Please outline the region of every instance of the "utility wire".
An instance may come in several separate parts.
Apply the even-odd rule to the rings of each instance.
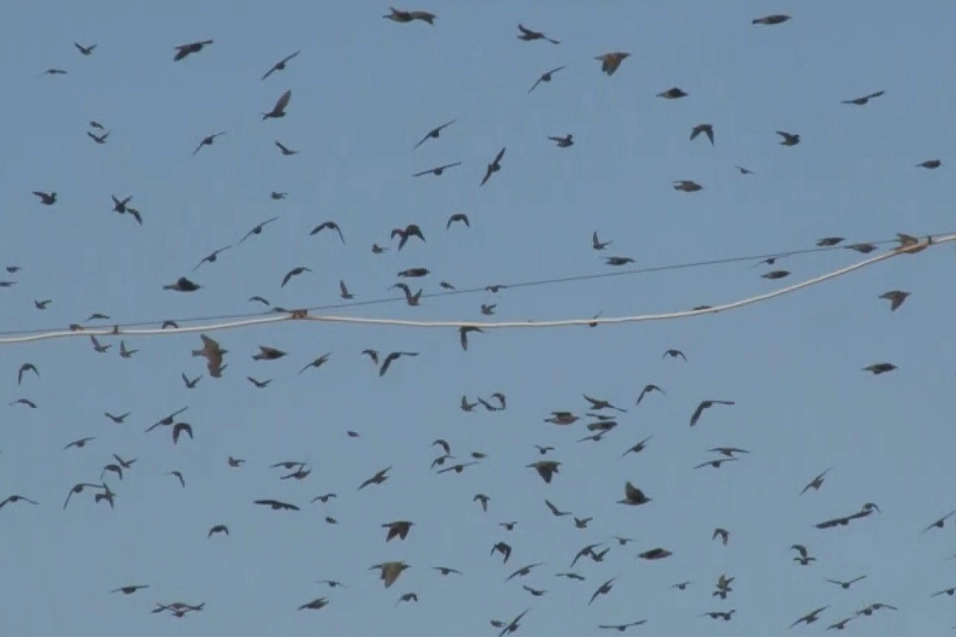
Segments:
[[[310,315],[308,309],[301,309],[271,316],[167,329],[159,328],[124,328],[118,325],[110,328],[85,328],[63,331],[53,331],[22,336],[0,338],[0,346],[66,337],[123,335],[132,336],[150,336],[215,331],[290,321],[310,321],[426,328],[460,328],[467,327],[484,329],[536,328],[631,323],[679,319],[737,309],[749,305],[765,301],[825,282],[903,254],[914,254],[933,246],[956,241],[956,233],[936,237],[930,236],[923,241],[900,235],[900,246],[894,250],[777,290],[716,306],[706,306],[690,310],[658,314],[630,315],[631,316],[537,321],[484,322],[464,321],[424,321],[328,315]]]
[[[826,246],[744,256],[739,256],[655,266],[624,269],[594,273],[525,281],[501,285],[502,289],[515,289],[553,285],[624,276],[630,276],[730,264],[748,261],[755,262],[759,265],[773,259],[813,254],[842,249],[853,249],[862,246],[875,246],[896,243],[899,239],[884,239],[876,241],[855,243],[851,245]],[[157,324],[232,321],[260,317],[273,312],[288,313],[285,309],[276,307],[269,311],[199,316],[163,320],[125,321],[118,323],[122,328],[146,327]],[[302,308],[312,312],[346,309],[404,302],[404,297],[381,297],[376,299],[353,301],[313,306]],[[437,298],[458,295],[469,295],[488,291],[491,286],[462,289],[446,289],[436,292],[422,294],[422,298]],[[0,337],[22,336],[59,330],[56,328],[35,328],[0,331]],[[952,234],[948,232],[921,236],[938,236]]]

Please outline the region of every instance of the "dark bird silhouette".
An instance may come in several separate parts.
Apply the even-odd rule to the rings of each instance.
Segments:
[[[645,396],[650,393],[656,391],[662,394],[666,395],[666,392],[656,385],[652,384],[647,384],[642,390],[637,399],[636,405],[639,405]]]
[[[287,355],[287,353],[281,350],[268,346],[259,346],[259,353],[252,356],[253,360],[259,361],[262,360],[277,360]]]
[[[97,47],[97,44],[94,44],[86,46],[81,45],[78,43],[74,42],[74,45],[76,48],[82,55],[87,56],[91,55]]]
[[[302,610],[306,609],[313,610],[319,610],[323,608],[328,605],[329,601],[325,598],[320,597],[299,606],[297,610]]]
[[[890,301],[890,310],[894,311],[897,309],[903,304],[910,294],[909,292],[900,290],[892,290],[879,295],[881,296],[878,298]]]
[[[85,447],[87,443],[95,439],[95,437],[84,437],[71,442],[64,447],[64,450],[68,450],[72,447],[79,448]]]
[[[18,405],[22,404],[32,409],[36,409],[37,407],[36,403],[28,399],[24,398],[19,398],[8,404],[11,406]]]
[[[850,588],[853,584],[866,578],[868,575],[862,575],[852,579],[844,581],[840,580],[827,579],[826,581],[839,586],[845,590]]]
[[[714,145],[714,134],[713,125],[706,123],[694,126],[690,136],[690,140],[693,140],[702,133],[706,135],[712,145]]]
[[[823,485],[825,477],[829,472],[833,468],[831,467],[825,470],[816,476],[804,487],[800,493],[802,495],[812,488],[815,491],[819,490],[822,485]]]
[[[419,352],[402,352],[392,352],[387,355],[384,360],[379,371],[379,377],[384,376],[391,365],[394,361],[403,356],[408,356],[413,357],[419,355]]]
[[[553,475],[559,472],[558,469],[562,463],[557,461],[547,460],[540,460],[525,466],[527,468],[534,468],[545,483],[550,484],[552,481]]]
[[[413,177],[418,177],[430,174],[437,176],[441,176],[446,169],[459,166],[463,163],[459,161],[451,163],[432,168],[413,174]]]
[[[730,406],[735,405],[735,401],[721,400],[705,400],[699,403],[699,404],[693,413],[690,420],[690,426],[694,427],[702,415],[703,411],[715,405],[726,405]]]
[[[623,60],[630,56],[632,54],[625,52],[611,52],[596,57],[595,59],[602,61],[601,71],[610,76],[616,72]]]
[[[397,235],[400,239],[398,250],[402,249],[410,238],[416,237],[424,243],[426,240],[420,228],[417,224],[412,223],[407,225],[404,229],[400,228],[396,228],[391,231],[390,238],[394,239]]]
[[[207,538],[211,537],[214,534],[221,533],[229,536],[229,531],[227,526],[223,524],[218,524],[211,527],[207,533]]]
[[[524,41],[529,41],[544,40],[556,45],[561,43],[560,42],[549,37],[542,32],[535,31],[527,28],[519,23],[518,26],[520,33],[517,37]]]
[[[561,148],[565,148],[569,147],[573,145],[573,135],[568,133],[565,137],[555,136],[549,136],[548,139],[555,142],[557,147]]]
[[[407,23],[418,20],[433,25],[434,21],[437,17],[435,14],[425,11],[419,10],[411,10],[411,11],[395,9],[394,7],[389,7],[390,13],[382,16],[397,23]]]
[[[687,362],[687,358],[682,351],[675,349],[667,349],[662,356],[662,360],[668,357],[673,358],[680,358]]]
[[[382,524],[381,527],[388,529],[386,537],[386,543],[397,537],[401,540],[405,540],[410,530],[414,523],[409,521],[401,520]]]
[[[790,16],[783,14],[773,14],[751,20],[753,25],[778,25],[791,19]]]
[[[794,134],[784,131],[779,131],[779,130],[775,132],[783,138],[779,145],[794,146],[800,143],[801,139],[799,134]]]
[[[612,256],[610,257],[605,257],[606,264],[612,266],[621,266],[629,264],[635,262],[633,258],[620,256]]]
[[[616,580],[616,577],[608,580],[599,586],[597,590],[593,593],[589,601],[588,605],[591,605],[596,598],[600,595],[606,595],[612,590],[614,581]]]
[[[915,166],[930,169],[935,169],[939,168],[942,164],[941,160],[937,159],[932,159],[920,163]],[[37,192],[33,194],[38,194]]]
[[[790,272],[786,270],[775,270],[761,275],[761,277],[770,280],[778,280],[786,277],[790,275]]]
[[[705,461],[694,466],[693,468],[696,469],[704,468],[709,466],[718,470],[723,463],[736,461],[739,459],[732,457],[726,457],[724,458],[720,458],[718,459]]]
[[[454,119],[445,123],[430,130],[412,149],[416,149],[429,139],[438,139],[442,130],[455,123],[458,119]]]
[[[648,436],[639,442],[634,445],[630,447],[623,453],[621,457],[625,456],[629,453],[640,453],[645,449],[647,444],[653,435]]]
[[[463,350],[467,352],[468,346],[468,333],[473,332],[483,333],[483,329],[482,331],[481,328],[474,326],[462,326],[458,328],[460,344]]]
[[[64,503],[63,507],[64,511],[70,500],[74,494],[79,494],[83,492],[85,488],[101,489],[103,485],[91,483],[78,483],[72,487],[69,491]]]
[[[218,255],[232,247],[230,244],[226,246],[216,250],[201,259],[193,269],[194,272],[198,268],[205,263],[215,263],[218,259]]]
[[[273,73],[277,71],[281,71],[286,69],[287,63],[299,55],[302,52],[299,50],[287,56],[278,62],[275,63],[261,78],[261,80],[265,80],[267,78]]]
[[[174,58],[174,61],[180,61],[192,54],[200,52],[204,47],[213,43],[212,38],[207,40],[199,41],[174,47],[176,51]]]
[[[13,494],[0,501],[0,509],[1,509],[8,504],[15,504],[19,502],[24,502],[29,503],[34,505],[38,505],[39,503],[33,500],[17,494]]]
[[[88,131],[87,134],[92,140],[98,144],[105,144],[108,138],[112,131],[108,131],[100,135],[97,135],[93,133]]]
[[[307,370],[311,368],[319,368],[328,361],[331,355],[331,352],[322,355],[316,358],[301,369],[297,374],[302,374]]]
[[[948,513],[942,517],[927,526],[923,529],[922,533],[925,533],[930,530],[934,528],[938,528],[940,529],[944,528],[945,521],[949,519],[956,514],[956,510],[955,510]]]
[[[633,506],[638,506],[646,504],[652,501],[641,489],[636,487],[629,481],[626,481],[624,489],[624,499],[618,501],[617,503]]]
[[[125,595],[129,595],[134,593],[139,590],[149,588],[149,585],[127,585],[111,590],[109,594],[120,593]]]
[[[62,69],[54,68],[49,68],[42,73],[41,76],[46,75],[66,75],[67,71]]]
[[[32,195],[33,194],[39,198],[41,204],[51,206],[55,204],[57,200],[57,193],[54,191],[48,193],[40,191],[33,191]]]
[[[377,472],[371,477],[363,482],[357,489],[361,490],[367,486],[374,484],[382,484],[389,478],[388,473],[392,467],[390,466]]]
[[[851,99],[841,101],[842,104],[847,104],[861,106],[866,105],[870,100],[881,96],[885,94],[885,90],[880,90],[863,96]]]
[[[632,627],[644,625],[648,620],[639,620],[633,622],[622,624],[606,625],[602,625],[604,624],[598,626],[599,629],[610,629],[617,630],[620,632],[624,632],[627,628]]]
[[[552,81],[553,75],[567,67],[563,66],[559,66],[548,71],[544,73],[535,81],[533,85],[529,88],[528,93],[532,92],[539,84],[543,82],[548,83]]]
[[[290,149],[279,141],[277,139],[274,143],[279,149],[282,155],[286,156],[290,156],[294,155],[299,154],[299,151]]]
[[[285,117],[286,113],[285,110],[288,105],[291,98],[291,90],[286,90],[277,100],[271,111],[262,114],[263,116],[263,121],[270,118],[280,118]]]
[[[284,287],[292,279],[290,278],[303,274],[312,270],[307,267],[301,266],[297,266],[286,273],[282,280],[280,287]]]
[[[195,149],[192,154],[194,156],[205,146],[210,146],[214,143],[215,139],[223,135],[227,134],[227,131],[221,131],[214,134],[204,137],[200,142]]]
[[[889,363],[883,362],[885,363],[879,363],[873,364],[863,368],[863,371],[868,371],[875,375],[879,375],[885,373],[898,369],[896,365]]]
[[[801,623],[810,624],[816,622],[819,618],[820,613],[829,608],[829,605],[816,609],[799,618],[788,627],[792,628]]]
[[[186,277],[180,277],[177,281],[171,284],[162,285],[164,290],[171,290],[181,292],[193,292],[201,288],[202,286],[190,280]]]
[[[446,230],[449,229],[452,223],[459,222],[470,228],[470,222],[466,214],[462,213],[453,213],[449,218],[446,223]]]
[[[657,94],[656,96],[666,99],[679,99],[687,96],[689,94],[677,87],[672,87],[662,92]]]
[[[494,160],[487,166],[485,174],[480,184],[481,187],[489,180],[492,175],[501,169],[500,163],[505,153],[506,149],[504,146],[496,156]]]
[[[798,556],[794,557],[793,560],[804,566],[808,565],[812,561],[816,561],[815,557],[810,556],[805,546],[801,544],[795,544],[791,546],[791,550],[795,550],[798,552]]]
[[[178,440],[183,433],[187,434],[192,441],[193,437],[193,430],[191,424],[184,422],[178,422],[173,425],[172,432],[173,445],[177,444]]]
[[[259,499],[261,500],[256,500],[252,503],[259,505],[268,506],[274,511],[282,510],[299,511],[299,507],[295,505],[273,499]]]
[[[17,384],[20,385],[26,372],[31,371],[39,378],[40,376],[38,371],[35,365],[29,362],[21,365],[18,371],[17,378]]]
[[[278,216],[275,216],[255,226],[249,231],[246,234],[240,241],[239,244],[243,243],[247,239],[251,236],[261,234],[265,226],[273,222],[279,218]]]

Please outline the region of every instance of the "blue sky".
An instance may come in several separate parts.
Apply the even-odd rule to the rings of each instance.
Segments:
[[[951,527],[920,535],[921,528],[951,510],[954,355],[951,247],[939,247],[740,311],[679,321],[552,330],[502,330],[475,336],[464,353],[453,330],[303,323],[208,332],[229,350],[225,375],[186,390],[179,376],[205,374],[197,333],[126,339],[134,358],[96,354],[85,337],[4,346],[0,446],[0,499],[14,493],[40,501],[1,509],[2,635],[125,634],[201,634],[370,633],[494,635],[489,619],[508,620],[531,606],[517,634],[594,634],[598,625],[648,619],[637,631],[758,635],[781,630],[813,608],[829,604],[813,632],[875,601],[900,608],[849,623],[853,635],[939,634],[956,622],[950,598],[929,595],[955,584]],[[6,99],[0,167],[1,266],[23,266],[0,293],[3,333],[58,329],[100,311],[122,324],[239,315],[259,311],[252,294],[284,307],[339,306],[338,281],[345,280],[358,302],[393,299],[397,271],[427,266],[426,294],[444,279],[463,289],[606,272],[602,255],[629,256],[641,268],[805,249],[827,235],[858,242],[953,231],[948,150],[954,147],[952,36],[956,4],[930,0],[909,11],[888,0],[837,3],[439,2],[407,7],[437,13],[436,25],[392,23],[376,3],[170,2],[5,3],[0,9],[0,67]],[[862,255],[839,249],[778,260],[791,278],[766,281],[751,261],[424,299],[417,309],[396,301],[335,309],[346,316],[448,320],[585,318],[662,312],[735,300],[850,264]],[[601,443],[580,443],[585,425],[562,428],[542,422],[552,410],[585,411],[583,392],[629,409]],[[62,510],[66,492],[76,482],[95,481],[114,453],[138,460],[121,480],[111,479],[115,511],[84,493]],[[578,549],[613,534],[638,540],[575,568],[587,581],[558,579]],[[460,475],[432,473],[435,438],[445,438],[461,461],[476,450],[489,456]],[[152,422],[187,404],[195,438],[173,446],[167,429],[143,433]],[[561,472],[548,486],[526,465],[541,458],[532,445],[554,445]],[[718,444],[753,452],[718,470],[691,470]],[[815,522],[853,512],[869,500],[884,512],[836,530],[816,530]],[[462,413],[460,397],[507,394],[506,411]],[[198,260],[276,214],[264,232],[190,273]],[[413,566],[387,591],[369,565],[401,559]],[[383,378],[359,351],[420,351],[396,362]],[[181,620],[149,612],[158,601],[207,604]],[[308,479],[282,481],[270,464],[289,459],[309,462]],[[415,222],[427,237],[397,252],[390,230]],[[654,499],[642,508],[616,505],[628,479]],[[699,400],[732,399],[737,405],[710,409],[693,430],[686,424]],[[382,522],[414,520],[408,540],[385,543]],[[593,522],[584,530],[547,513],[544,498]],[[261,116],[287,88],[293,91],[286,118],[263,122]],[[111,212],[113,195],[131,196],[145,223]],[[594,56],[615,50],[632,54],[610,78]],[[215,44],[175,64],[173,46],[208,38]],[[192,295],[161,290],[183,274],[204,286]],[[300,512],[274,512],[251,505],[259,497],[301,505]],[[726,603],[709,595],[721,573],[737,578]],[[892,314],[878,295],[896,287],[912,293]],[[803,543],[818,560],[805,568],[791,561],[790,544]],[[693,125],[712,122],[717,144],[687,139]],[[519,21],[562,43],[518,41]],[[714,626],[699,613],[737,608],[732,624]],[[253,362],[258,344],[289,352],[279,361]],[[751,19],[776,12],[794,16],[785,25],[752,26]],[[391,464],[391,479],[356,493],[359,483]],[[486,165],[503,146],[502,169],[479,189]],[[659,545],[675,556],[650,564],[634,556]],[[90,119],[112,131],[102,146],[85,135]],[[487,552],[502,539],[515,548],[507,566]],[[514,569],[539,560],[546,563],[527,577],[502,584]],[[822,489],[797,497],[806,482],[832,465]],[[326,219],[341,225],[345,246],[333,234],[308,232]],[[455,160],[464,163],[439,177],[410,175]],[[900,368],[877,378],[860,369],[885,360]],[[429,129],[453,119],[440,138],[411,149]],[[839,102],[879,90],[887,93],[861,108]],[[285,70],[259,81],[271,64],[301,49]],[[568,67],[528,95],[538,75],[561,64]],[[41,372],[17,385],[15,372],[28,360]],[[282,275],[297,265],[313,269],[280,289]],[[801,134],[799,146],[781,147],[776,129]],[[330,363],[299,376],[299,368],[327,351]],[[869,575],[846,592],[824,581]],[[595,588],[614,576],[614,590],[586,606]],[[646,451],[620,459],[624,449],[653,434]],[[444,225],[454,212],[468,213],[472,228]],[[589,246],[594,231],[614,243],[602,254]],[[654,97],[674,85],[690,93],[679,101]],[[39,205],[33,190],[58,192],[54,207]],[[705,186],[694,194],[671,189],[682,178]],[[331,601],[322,611],[295,611],[318,596]],[[151,585],[129,597],[108,592],[127,584]],[[633,404],[647,382],[667,391]],[[732,532],[727,547],[709,539],[716,526]],[[466,576],[441,578],[429,566],[460,568]],[[569,134],[576,144],[558,149],[546,137]],[[477,491],[491,496],[488,514],[471,501]],[[660,359],[667,348],[680,348],[689,361]],[[191,157],[203,136],[229,132]],[[308,502],[328,490],[340,496],[325,506]],[[227,524],[231,535],[205,538],[215,524]],[[84,435],[96,438],[83,449],[62,449]],[[394,604],[407,591],[419,594],[419,604]],[[944,161],[937,171],[914,166],[934,157]],[[343,581],[344,591],[315,583],[324,577]],[[481,316],[481,303],[497,303],[495,317]],[[683,593],[667,587],[688,578],[695,583]],[[102,416],[130,411],[123,426]],[[519,584],[550,591],[533,599]],[[280,156],[276,139],[301,154]],[[274,380],[259,391],[245,377]],[[82,57],[72,43],[99,45]],[[39,405],[4,407],[22,397]],[[167,471],[182,471],[185,490]]]

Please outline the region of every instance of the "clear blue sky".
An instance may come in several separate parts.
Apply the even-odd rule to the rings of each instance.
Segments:
[[[179,376],[205,373],[197,334],[127,339],[134,358],[96,354],[85,337],[3,347],[0,499],[14,493],[37,500],[0,509],[0,634],[13,636],[287,634],[497,635],[488,620],[507,620],[532,606],[517,635],[596,634],[598,625],[648,619],[638,634],[779,634],[800,615],[829,603],[819,623],[793,632],[818,631],[874,601],[901,609],[850,622],[852,635],[943,634],[956,620],[951,598],[928,595],[955,584],[953,525],[921,535],[920,529],[953,508],[953,249],[940,247],[741,311],[681,321],[476,335],[464,353],[454,331],[291,323],[211,333],[229,350],[225,375],[186,390]],[[444,279],[463,289],[609,271],[601,255],[631,256],[640,268],[805,248],[828,235],[864,242],[953,231],[951,165],[955,4],[930,0],[907,8],[898,2],[430,2],[416,7],[439,15],[434,26],[383,21],[386,7],[370,2],[5,2],[0,9],[0,75],[4,82],[0,176],[0,265],[23,266],[0,293],[0,331],[56,329],[102,311],[121,324],[259,312],[253,294],[285,307],[336,305],[341,278],[360,301],[393,298],[397,271],[427,266],[426,294]],[[423,299],[418,309],[399,301],[335,311],[358,316],[457,320],[578,318],[662,312],[735,300],[852,263],[862,255],[843,249],[778,260],[793,275],[780,283],[762,279],[752,262]],[[580,443],[585,425],[562,428],[541,422],[553,410],[585,411],[583,392],[629,409],[601,443]],[[98,478],[113,453],[138,460],[121,481],[111,477],[115,511],[84,493],[62,509],[69,486]],[[579,561],[583,583],[559,578],[578,549],[616,534],[637,539],[600,562]],[[434,439],[445,438],[461,461],[474,449],[489,457],[461,474],[433,475]],[[168,428],[144,435],[147,425],[185,405],[196,437],[173,446]],[[562,471],[549,486],[524,465],[539,459],[533,444],[553,445]],[[718,471],[691,469],[719,444],[753,451]],[[458,400],[499,391],[508,396],[507,411],[462,413]],[[380,377],[361,349],[420,351]],[[855,511],[869,500],[884,512],[836,530],[816,530],[813,523]],[[192,274],[196,262],[276,214],[281,219]],[[392,558],[413,566],[387,591],[368,566]],[[302,482],[282,481],[271,463],[307,460],[313,473]],[[157,602],[206,603],[181,620],[149,612]],[[415,222],[427,237],[397,252],[390,230]],[[593,521],[585,531],[547,513],[544,498]],[[629,479],[654,499],[642,508],[616,505]],[[382,522],[414,520],[408,540],[385,543]],[[131,196],[145,223],[112,212],[110,195]],[[735,407],[714,407],[689,429],[690,413],[705,398],[734,399]],[[261,116],[287,88],[293,91],[286,118],[262,121]],[[610,78],[594,56],[615,50],[632,54]],[[208,37],[215,44],[174,64],[174,46]],[[561,41],[561,45],[517,40],[518,21]],[[183,274],[204,286],[192,295],[160,289]],[[302,506],[299,512],[271,512],[251,502],[273,497]],[[913,294],[895,313],[877,296],[896,287]],[[737,578],[726,603],[710,596],[720,573]],[[790,544],[803,543],[818,560],[804,569],[791,560]],[[356,493],[358,483],[390,464],[391,480]],[[251,360],[259,344],[290,353],[275,363]],[[658,545],[675,552],[669,560],[648,563],[634,556]],[[485,166],[504,145],[503,168],[479,189]],[[732,624],[715,626],[699,613],[737,608]],[[751,26],[751,19],[775,12],[794,16],[779,26]],[[102,146],[85,135],[90,119],[113,131]],[[308,232],[325,220],[338,221],[346,239]],[[822,490],[797,497],[812,476],[832,466]],[[716,145],[688,136],[703,121],[714,124]],[[455,160],[464,163],[439,178],[412,173]],[[515,547],[507,566],[488,552],[500,539]],[[285,70],[259,81],[271,64],[301,48]],[[860,369],[885,360],[900,368],[877,378]],[[512,570],[541,560],[544,567],[503,585]],[[879,90],[887,92],[861,108],[839,102]],[[440,138],[412,147],[428,130],[453,118]],[[300,264],[313,270],[279,289],[283,274]],[[586,606],[599,583],[616,576],[614,590]],[[332,351],[328,365],[298,376],[303,364]],[[824,580],[869,575],[846,592]],[[799,146],[781,147],[776,129],[801,134]],[[40,370],[17,387],[16,371],[27,360]],[[538,75],[561,64],[568,67],[528,94]],[[620,459],[623,450],[653,433],[646,451]],[[593,230],[614,244],[601,254],[589,246]],[[468,213],[472,228],[444,225],[454,212]],[[690,93],[679,101],[654,97],[674,85]],[[54,207],[39,205],[33,190],[58,192]],[[633,405],[647,382],[667,391]],[[682,178],[705,186],[694,194],[671,189]],[[151,585],[129,597],[108,592],[127,584]],[[318,596],[331,602],[321,611],[295,611]],[[466,576],[441,578],[429,566],[460,568]],[[576,144],[561,150],[546,138],[568,133]],[[710,539],[715,526],[732,532],[727,547]],[[471,501],[477,491],[491,496],[488,514]],[[191,157],[204,135],[229,132]],[[680,348],[689,362],[660,358],[667,348]],[[308,503],[326,490],[340,496],[326,505]],[[205,538],[214,524],[227,524],[231,535]],[[419,594],[419,604],[394,605],[406,591]],[[83,449],[62,449],[84,435],[96,438]],[[914,166],[934,157],[945,163],[936,171]],[[315,583],[324,577],[343,581],[344,591]],[[482,317],[481,303],[497,303],[496,317]],[[696,583],[683,593],[667,587],[688,578]],[[122,426],[105,413],[133,412]],[[282,157],[274,140],[302,152]],[[533,599],[520,584],[550,591]],[[72,43],[99,46],[84,57]],[[259,391],[246,378],[274,380]],[[5,405],[23,397],[39,408]],[[181,470],[187,488],[166,473]]]

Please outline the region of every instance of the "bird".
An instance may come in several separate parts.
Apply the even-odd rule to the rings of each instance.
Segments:
[[[345,245],[344,236],[339,225],[334,221],[329,220],[321,223],[314,228],[310,233],[310,236],[315,235],[325,230],[334,230],[338,235],[342,244]]]
[[[667,349],[662,356],[662,360],[669,357],[675,359],[679,357],[680,358],[687,362],[687,359],[685,355],[682,351],[675,349]]]
[[[597,231],[592,232],[592,248],[598,251],[603,250],[613,243],[612,241],[605,241],[603,242],[599,240]]]
[[[180,61],[192,54],[200,52],[205,46],[213,44],[213,40],[211,39],[194,42],[174,47],[176,51],[174,58],[174,61]]]
[[[862,575],[852,579],[844,581],[840,580],[827,579],[826,581],[839,586],[845,590],[850,588],[853,584],[866,578],[866,575]]]
[[[204,257],[194,266],[193,271],[197,269],[205,263],[215,263],[218,259],[218,255],[232,247],[231,244],[216,250]]]
[[[0,509],[1,509],[8,504],[15,504],[19,502],[24,502],[35,505],[39,505],[39,503],[31,499],[17,494],[13,494],[0,501]]]
[[[832,467],[829,467],[816,476],[804,487],[800,493],[802,495],[812,488],[814,491],[818,491],[823,484],[825,479],[825,476],[831,471]]]
[[[550,484],[554,474],[558,473],[558,469],[562,463],[557,461],[547,460],[542,460],[526,465],[526,468],[534,468],[545,483]]]
[[[714,400],[705,400],[700,402],[691,417],[690,422],[691,427],[695,426],[699,420],[704,410],[708,409],[715,405],[723,405],[732,406],[736,404],[735,401],[712,399]]]
[[[414,172],[413,177],[419,177],[430,174],[437,176],[441,176],[446,169],[458,166],[462,164],[461,160],[456,162],[450,163],[439,166],[415,173]]]
[[[528,92],[529,94],[537,88],[537,86],[543,82],[547,83],[551,82],[554,74],[566,68],[565,66],[559,66],[548,71],[542,74],[534,83],[529,89]]]
[[[414,524],[413,522],[402,520],[382,524],[381,527],[388,529],[386,537],[386,543],[397,537],[399,540],[405,540],[409,531]]]
[[[287,63],[299,55],[302,51],[298,50],[272,65],[272,66],[261,78],[261,80],[265,80],[267,78],[273,73],[277,71],[285,70]]]
[[[57,199],[57,192],[53,191],[48,193],[41,191],[33,191],[32,195],[33,194],[39,198],[42,205],[52,206],[56,203]]]
[[[243,243],[245,240],[254,235],[260,235],[262,232],[265,226],[275,221],[280,217],[275,216],[255,226],[250,230],[247,233],[239,242],[239,244]]]
[[[878,375],[882,374],[898,369],[894,363],[883,362],[870,365],[864,368],[863,367],[863,371],[869,371],[874,375]]]
[[[791,19],[790,16],[783,14],[773,14],[751,20],[753,25],[778,25]]]
[[[657,94],[656,96],[666,99],[679,99],[687,96],[689,94],[677,87],[672,87],[662,92]]]
[[[112,131],[107,131],[100,135],[97,135],[93,133],[88,131],[87,134],[94,142],[101,145],[106,143],[108,138]]]
[[[446,223],[446,230],[450,228],[453,223],[458,222],[463,223],[465,226],[470,228],[470,223],[469,219],[467,215],[463,213],[453,213],[449,218]]]
[[[297,374],[302,374],[307,370],[311,368],[319,368],[329,360],[332,353],[328,352],[314,359],[309,363],[304,366]]]
[[[691,142],[699,135],[704,132],[713,147],[714,143],[714,133],[713,126],[707,122],[702,124],[699,124],[693,127],[690,137]]]
[[[937,520],[933,522],[923,529],[922,533],[925,533],[930,530],[934,528],[943,528],[946,521],[955,515],[956,515],[956,510],[951,511]]]
[[[729,541],[730,532],[723,528],[717,527],[714,531],[712,535],[712,540],[716,539],[719,537],[723,545],[727,545]]]
[[[109,594],[120,593],[126,595],[130,595],[138,591],[144,589],[149,588],[149,585],[127,585],[111,590]]]
[[[794,557],[793,560],[799,562],[800,565],[804,566],[808,565],[812,561],[816,561],[816,558],[809,555],[805,546],[801,544],[795,544],[791,546],[791,550],[795,550],[798,552],[798,556]]]
[[[646,504],[652,501],[654,499],[648,497],[641,489],[636,487],[630,481],[626,481],[624,489],[624,499],[618,501],[618,504],[623,504],[633,506],[638,506]]]
[[[288,271],[284,276],[281,283],[280,287],[284,287],[293,277],[298,276],[304,273],[313,271],[309,268],[304,266],[297,266]]]
[[[87,56],[91,55],[97,47],[97,44],[87,45],[89,46],[84,46],[76,42],[73,43],[75,47],[82,55]]]
[[[19,367],[17,375],[17,384],[21,385],[23,380],[24,374],[31,371],[35,374],[37,378],[40,378],[40,375],[36,366],[32,363],[26,362],[28,363],[24,363]]]
[[[391,587],[404,570],[411,567],[403,561],[391,561],[378,564],[372,566],[369,570],[378,570],[380,573],[380,579],[383,581],[385,589]]]
[[[880,90],[860,97],[841,101],[842,104],[845,104],[861,106],[866,105],[869,101],[885,94],[885,90]]]
[[[644,439],[628,448],[621,456],[622,458],[629,453],[638,453],[642,452],[645,448],[650,439],[652,439],[654,435],[651,435],[644,438]]]
[[[561,43],[545,35],[544,33],[532,30],[519,23],[518,26],[520,33],[517,37],[522,40],[527,41],[544,40],[556,45]]]
[[[261,346],[260,344],[258,353],[252,356],[252,359],[257,361],[266,360],[277,360],[287,355],[286,352],[270,346]]]
[[[275,511],[281,510],[296,511],[300,510],[299,506],[273,499],[260,499],[253,502],[255,504],[269,507]]]
[[[299,606],[297,610],[319,610],[323,608],[328,605],[328,601],[325,597],[321,597],[312,600]]]
[[[556,146],[560,148],[565,148],[569,147],[573,145],[573,134],[568,134],[563,137],[557,136],[549,136],[548,139],[555,142]]]
[[[295,155],[299,153],[299,151],[290,149],[279,141],[277,140],[273,142],[279,149],[282,155],[286,156],[290,156]]]
[[[223,357],[227,350],[222,349],[218,342],[204,334],[200,334],[204,346],[200,349],[196,349],[192,350],[192,357],[201,356],[207,359],[207,369],[211,377],[217,378],[221,377]],[[173,424],[171,420],[169,424]]]
[[[211,146],[217,138],[226,134],[227,134],[227,131],[221,131],[214,134],[204,137],[199,143],[191,155],[195,156],[204,146]]]
[[[272,118],[281,118],[286,116],[285,110],[287,107],[291,98],[291,90],[286,90],[278,99],[272,109],[266,113],[262,113],[262,117],[263,121]]]
[[[612,590],[614,581],[616,580],[616,577],[608,580],[599,586],[592,595],[587,605],[591,605],[594,601],[599,595],[606,595]]]
[[[437,17],[435,14],[425,11],[417,10],[409,11],[396,9],[393,7],[389,7],[390,13],[382,16],[397,23],[407,23],[418,20],[433,25],[434,21]]]
[[[458,119],[453,119],[432,129],[422,137],[420,141],[416,143],[412,150],[416,149],[430,139],[437,139],[440,137],[441,131],[455,123]]]
[[[631,54],[627,52],[612,52],[610,53],[606,53],[596,57],[595,59],[602,62],[601,71],[611,77],[617,70],[625,58],[629,58]]]
[[[938,159],[932,159],[921,162],[915,166],[922,167],[928,169],[937,169],[942,165],[942,161]],[[37,192],[33,194],[38,194]]]
[[[220,533],[224,534],[228,536],[229,535],[229,531],[227,526],[223,524],[218,524],[211,527],[207,533],[207,538],[211,537],[212,535]]]
[[[667,393],[658,386],[654,384],[647,384],[642,390],[638,397],[636,404],[638,406],[646,395],[655,391],[665,395]]]
[[[794,146],[800,143],[801,139],[799,134],[794,134],[784,131],[777,130],[776,134],[780,135],[783,139],[779,143],[786,146]]]
[[[890,301],[890,311],[896,311],[906,300],[910,296],[909,292],[901,290],[891,290],[880,295],[879,298]]]
[[[340,297],[346,300],[350,300],[354,298],[354,294],[351,293],[345,283],[344,280],[340,280],[339,286],[340,292]]]
[[[804,623],[808,625],[818,620],[820,613],[829,608],[829,605],[816,609],[799,618],[788,627],[792,628],[800,623]]]
[[[391,365],[394,361],[403,356],[413,357],[419,355],[419,352],[408,352],[398,351],[389,353],[382,362],[379,372],[379,376],[384,376]]]
[[[171,290],[181,292],[193,292],[201,288],[202,286],[192,281],[186,277],[181,277],[173,283],[164,285],[163,290]]]
[[[485,174],[479,186],[484,186],[493,174],[497,172],[501,169],[500,163],[506,151],[506,147],[503,147],[497,154],[492,162],[487,166]]]
[[[379,485],[383,483],[389,478],[388,473],[393,467],[389,466],[377,472],[371,477],[363,482],[357,489],[361,490],[370,485],[375,484]]]

